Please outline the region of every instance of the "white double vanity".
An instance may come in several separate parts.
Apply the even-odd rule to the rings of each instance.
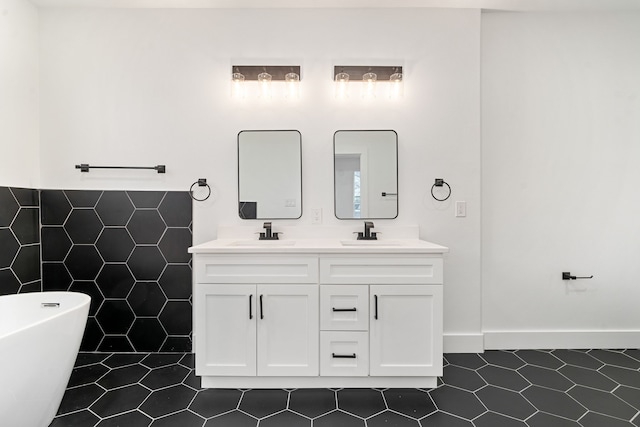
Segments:
[[[382,232],[378,240],[356,240],[347,227],[325,228],[283,227],[284,235],[280,240],[258,240],[250,227],[229,227],[218,230],[218,239],[192,247],[194,274],[194,336],[196,375],[202,376],[202,386],[209,388],[391,387],[436,387],[437,376],[442,376],[443,256],[449,248],[418,239],[418,227],[399,227],[379,228]]]

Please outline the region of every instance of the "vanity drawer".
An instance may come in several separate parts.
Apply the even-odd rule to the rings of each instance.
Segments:
[[[260,283],[269,284],[274,283],[281,284],[296,283],[300,284],[309,283],[318,283],[318,258],[313,256],[279,256],[261,255],[240,256],[212,255],[198,255],[194,257],[194,269],[196,283]]]
[[[369,256],[365,257],[324,257],[320,259],[320,282],[330,284],[443,284],[443,262],[442,257],[415,256],[389,257],[385,256]]]
[[[320,334],[320,376],[367,376],[369,372],[369,351],[368,332],[322,331]]]
[[[368,331],[369,321],[368,315],[369,311],[369,287],[366,285],[324,285],[320,287],[320,322],[321,330],[351,330]]]

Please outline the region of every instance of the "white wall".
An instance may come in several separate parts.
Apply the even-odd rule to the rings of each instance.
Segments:
[[[640,340],[639,279],[640,233],[638,214],[640,210],[640,34],[640,13],[558,14],[525,14],[497,13],[483,14],[482,33],[482,240],[483,318],[487,347],[636,346]],[[563,270],[578,275],[594,275],[594,279],[568,282],[560,280]]]
[[[477,335],[480,331],[480,16],[479,10],[408,9],[232,9],[204,10],[41,9],[40,18],[42,183],[44,187],[61,188],[187,189],[198,178],[205,177],[214,187],[214,198],[194,206],[194,242],[199,243],[215,237],[218,224],[253,224],[259,230],[261,222],[242,222],[237,215],[236,134],[243,129],[298,129],[303,135],[303,218],[281,224],[311,224],[311,208],[323,208],[324,225],[345,225],[359,231],[363,223],[339,221],[333,215],[332,136],[337,129],[395,129],[399,136],[399,219],[375,222],[381,224],[420,225],[421,237],[452,248],[446,259],[445,330],[449,333]],[[268,105],[258,102],[237,103],[230,99],[230,67],[234,63],[302,64],[302,98],[295,104],[275,99]],[[333,64],[403,65],[406,78],[405,97],[396,103],[381,98],[369,105],[356,98],[341,103],[333,97]],[[82,162],[96,164],[167,164],[166,176],[149,172],[77,171],[72,166]],[[445,203],[434,202],[429,192],[435,178],[443,178],[453,187],[453,197]],[[453,200],[465,200],[468,204],[467,218],[454,218]]]
[[[14,157],[0,156],[0,185],[79,189],[187,189],[197,178],[206,177],[215,189],[211,200],[194,204],[195,244],[215,237],[217,225],[261,225],[260,221],[242,221],[237,217],[236,136],[241,129],[299,129],[303,140],[303,218],[273,224],[310,224],[310,208],[323,208],[324,224],[361,228],[361,222],[338,221],[333,214],[332,135],[338,129],[395,129],[399,136],[399,219],[375,223],[421,226],[421,237],[451,247],[446,259],[445,331],[474,343],[484,327],[488,348],[524,347],[626,346],[639,338],[640,312],[635,307],[640,291],[634,282],[639,273],[640,238],[635,215],[640,209],[638,160],[640,148],[640,22],[639,13],[483,13],[482,40],[479,10],[402,9],[251,9],[237,10],[35,9],[25,0],[0,0],[0,145]],[[269,104],[254,102],[239,103],[230,99],[229,74],[232,63],[302,64],[302,98],[294,105],[277,98]],[[406,77],[405,97],[395,104],[381,98],[369,106],[357,98],[341,103],[334,99],[331,81],[333,64],[403,64]],[[81,162],[100,164],[167,164],[168,173],[95,171],[83,175],[72,167]],[[434,202],[429,192],[434,178],[444,178],[454,189],[448,202]],[[562,282],[561,271],[596,276],[590,281]],[[454,201],[467,201],[467,218],[453,217]],[[39,119],[42,166],[37,163]],[[38,83],[40,91],[40,120],[38,116]],[[482,224],[482,266],[480,232]]]
[[[0,186],[38,187],[39,182],[38,125],[38,10],[27,0],[0,0],[0,154]]]

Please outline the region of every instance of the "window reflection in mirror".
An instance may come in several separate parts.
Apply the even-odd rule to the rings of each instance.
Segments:
[[[335,216],[339,219],[387,219],[396,218],[398,213],[397,133],[392,130],[342,130],[334,133],[334,182]]]
[[[244,130],[238,133],[238,174],[239,216],[243,219],[296,219],[301,217],[302,213],[301,152],[301,135],[299,131],[293,130]]]

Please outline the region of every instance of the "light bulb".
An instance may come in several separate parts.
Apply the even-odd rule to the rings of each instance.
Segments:
[[[245,97],[245,88],[244,86],[245,76],[238,72],[234,72],[236,73],[232,73],[232,96],[237,99],[241,99]]]
[[[403,73],[396,72],[390,76],[390,87],[389,96],[393,99],[397,99],[403,96]]]
[[[267,99],[271,99],[272,94],[271,93],[271,84],[272,78],[271,74],[265,72],[261,72],[257,77],[260,89],[260,93],[262,98]]]
[[[286,97],[291,99],[295,99],[299,98],[300,77],[297,73],[292,72],[285,74],[286,93]]]
[[[337,99],[346,99],[348,96],[348,90],[349,74],[344,72],[340,72],[335,75],[335,95]]]
[[[363,80],[363,98],[368,99],[375,99],[375,92],[377,77],[376,73],[369,72],[364,74],[362,78]]]

